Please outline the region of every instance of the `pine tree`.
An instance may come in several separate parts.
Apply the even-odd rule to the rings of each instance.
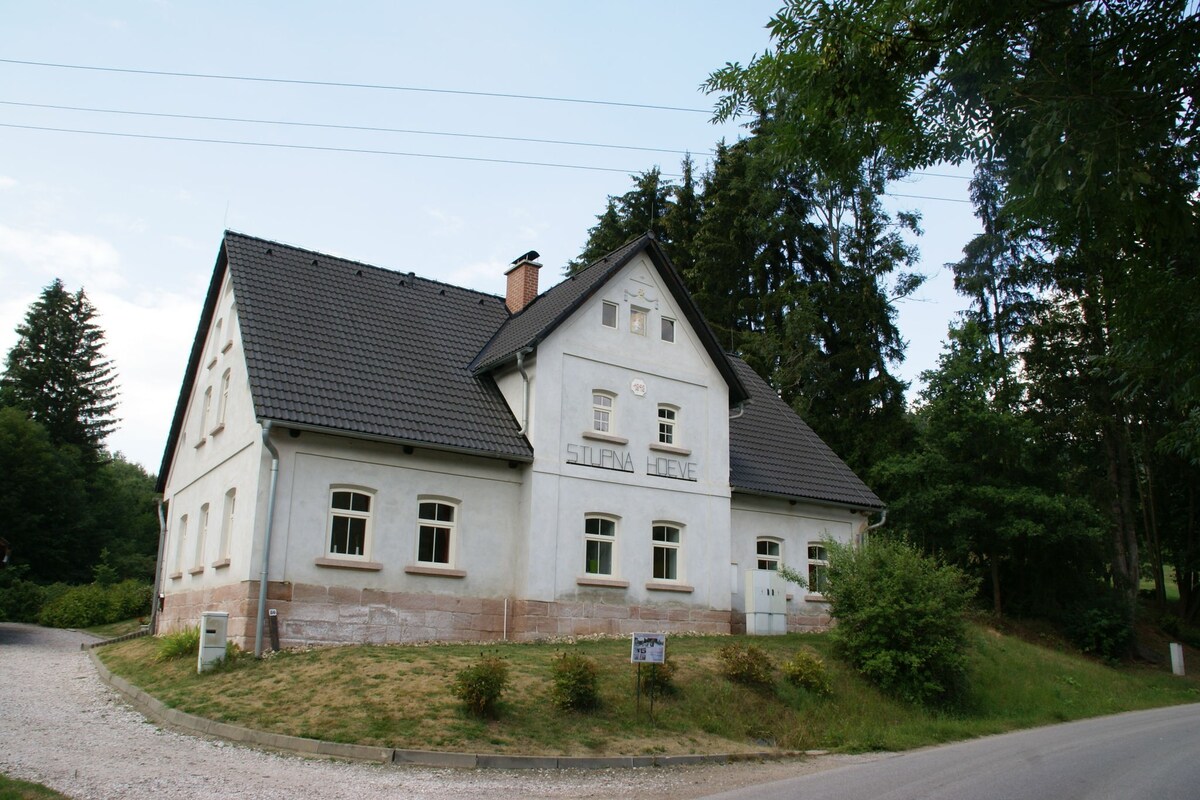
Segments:
[[[104,333],[94,320],[96,311],[81,289],[72,295],[57,278],[31,306],[17,332],[20,338],[7,355],[5,371],[0,381],[0,403],[21,409],[46,430],[52,444],[76,446],[87,463],[100,463],[103,455],[103,441],[117,424],[113,414],[116,404],[115,371],[112,362],[103,356]]]

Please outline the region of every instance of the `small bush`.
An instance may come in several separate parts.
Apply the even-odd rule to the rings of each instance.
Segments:
[[[16,565],[0,570],[0,621],[31,623],[36,622],[46,596],[45,588],[35,583],[23,579],[23,575],[28,571],[27,565]]]
[[[1086,601],[1081,601],[1070,607],[1063,616],[1062,623],[1065,635],[1083,652],[1095,654],[1110,663],[1116,663],[1130,654],[1134,643],[1133,612],[1127,601],[1115,591]]]
[[[553,660],[552,669],[553,684],[551,694],[553,702],[562,709],[588,711],[596,708],[600,705],[599,690],[599,669],[597,663],[589,657],[573,653],[564,653]]]
[[[657,696],[672,695],[676,693],[678,689],[674,681],[676,673],[676,667],[668,655],[662,664],[652,665],[643,665],[640,673],[641,689],[643,693],[652,693]]]
[[[959,569],[941,563],[905,543],[874,539],[858,548],[833,542],[826,543],[829,555],[828,584],[824,592],[837,623],[830,634],[839,653],[866,678],[889,694],[923,705],[948,705],[960,699],[967,683],[967,631],[965,614],[976,587]]]
[[[194,658],[198,656],[200,643],[200,633],[199,626],[194,626],[157,637],[159,641],[156,646],[155,660],[160,662],[189,657]]]
[[[496,716],[496,708],[502,694],[510,686],[509,668],[507,662],[499,656],[490,656],[482,655],[478,662],[458,672],[452,684],[451,691],[454,696],[463,702],[469,711],[475,715],[492,717]]]
[[[92,584],[69,587],[58,584],[46,588],[44,603],[38,615],[38,623],[50,627],[69,628],[85,628],[142,616],[149,613],[152,590],[149,584],[130,579],[111,585]]]
[[[717,655],[722,665],[722,674],[731,681],[745,685],[760,688],[771,687],[774,682],[774,664],[764,650],[755,645],[740,643],[732,643],[719,648]]]
[[[825,663],[815,651],[806,648],[796,653],[782,665],[782,670],[785,677],[790,683],[819,695],[828,695],[832,693],[832,684]]]

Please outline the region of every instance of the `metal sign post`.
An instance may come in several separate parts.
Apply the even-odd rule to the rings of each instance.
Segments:
[[[665,664],[665,657],[666,635],[659,633],[633,633],[631,644],[631,663],[637,664],[637,711],[640,715],[641,708],[642,664],[649,664],[651,672],[649,691],[650,718],[653,722],[654,690],[656,682],[658,664]]]

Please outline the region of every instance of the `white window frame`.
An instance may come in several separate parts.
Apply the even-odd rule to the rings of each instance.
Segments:
[[[684,535],[684,526],[678,523],[669,521],[655,521],[652,526],[652,579],[657,582],[682,583],[684,579],[683,539]],[[668,577],[666,568],[668,564],[673,567],[674,575]],[[671,532],[675,533],[673,542],[670,538]],[[660,552],[663,557],[660,564]],[[660,565],[663,569],[660,575]]]
[[[220,388],[220,395],[218,399],[218,409],[216,422],[211,432],[214,434],[219,432],[224,429],[226,420],[231,384],[231,369],[226,369],[222,376]]]
[[[330,487],[327,506],[328,510],[328,520],[325,530],[324,555],[331,559],[353,561],[370,562],[373,540],[372,533],[376,491],[367,487],[346,485],[336,485]],[[351,549],[351,528],[358,519],[362,521],[362,542],[361,553],[339,552],[334,551],[334,539],[335,527],[341,519],[347,520],[345,533],[346,539],[345,546],[347,550]],[[350,508],[334,507],[336,495],[348,492]],[[355,507],[355,496],[368,498],[367,507],[364,511]]]
[[[419,496],[418,501],[418,510],[415,563],[421,566],[449,569],[455,568],[460,535],[460,520],[461,502],[452,498],[437,496]],[[444,533],[447,539],[445,547],[446,560],[437,560],[436,538],[439,532]],[[423,540],[427,532],[434,537],[434,546],[431,553],[432,559],[422,558]],[[438,509],[450,509],[450,520],[440,519]],[[424,506],[434,506],[434,516],[426,516]]]
[[[204,553],[206,546],[207,531],[210,519],[210,503],[203,503],[200,508],[199,524],[194,545],[194,550],[191,569],[191,573],[202,572],[204,568]]]
[[[591,428],[594,432],[615,435],[615,414],[616,394],[603,390],[592,390],[592,421]]]
[[[188,514],[182,514],[177,525],[175,546],[173,574],[177,576],[182,574],[188,523]]]
[[[820,541],[811,541],[807,544],[806,553],[808,586],[807,593],[821,595],[828,582],[827,572],[829,564],[827,547],[825,543]]]
[[[672,343],[676,342],[676,319],[664,316],[660,316],[660,339],[665,342]]]
[[[229,564],[231,545],[231,540],[235,518],[236,508],[236,488],[232,488],[225,493],[222,515],[222,521],[218,549],[217,560],[212,566],[223,566]]]
[[[756,568],[777,571],[783,562],[783,541],[776,537],[764,537],[756,538]],[[772,553],[772,544],[774,552]]]
[[[619,518],[609,514],[590,513],[585,515],[584,528],[584,575],[588,577],[607,579],[614,579],[618,577],[618,528]],[[608,572],[601,571],[603,564],[603,552],[605,548],[608,552]],[[589,556],[594,544],[596,555],[593,571],[593,562]],[[605,533],[606,528],[612,533]]]
[[[657,423],[658,427],[657,436],[657,443],[672,446],[679,446],[678,437],[679,407],[671,404],[660,404],[657,409]]]
[[[630,324],[630,332],[635,335],[645,336],[647,331],[647,326],[649,322],[649,310],[635,306],[631,306],[629,314]]]
[[[618,304],[608,301],[602,301],[601,322],[602,326],[608,328],[615,330],[619,324]],[[611,311],[611,325],[606,321]]]

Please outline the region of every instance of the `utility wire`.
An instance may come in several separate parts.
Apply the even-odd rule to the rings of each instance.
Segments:
[[[550,96],[392,85],[263,77],[121,68],[45,62],[0,58],[0,62],[26,66],[114,73],[264,83],[314,86],[470,96],[607,106],[679,112],[711,114],[711,109],[702,109],[638,103]]]
[[[624,173],[630,175],[637,174],[639,170],[582,165],[494,158],[460,156],[371,149],[232,140],[209,138],[172,136],[24,125],[0,123],[0,127],[17,129],[151,140],[232,145],[254,147],[392,156],[532,166],[592,171]],[[675,173],[659,173],[664,177],[683,177]]]
[[[146,117],[286,126],[436,136],[489,140],[626,150],[684,155],[693,152],[711,155],[713,151],[688,151],[660,148],[521,137],[450,132],[310,122],[168,113],[45,104],[0,100],[0,105],[33,108]]]

